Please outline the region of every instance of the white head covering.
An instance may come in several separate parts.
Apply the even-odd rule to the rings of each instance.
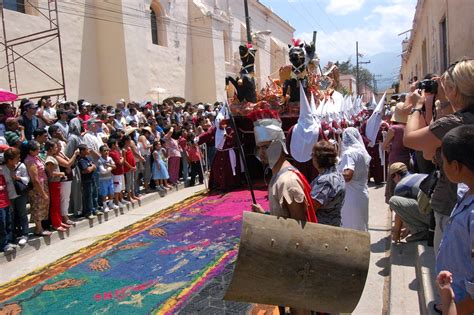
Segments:
[[[224,129],[220,129],[219,126],[220,122],[225,119],[229,119],[229,115],[227,111],[227,106],[222,106],[221,110],[220,111],[216,117],[215,122],[216,131],[215,136],[215,147],[218,149],[222,149],[225,143],[225,138],[226,130]]]
[[[270,168],[273,168],[280,158],[282,152],[288,154],[285,142],[286,142],[285,135],[281,126],[281,121],[275,118],[265,118],[254,121],[254,132],[255,140],[257,145],[264,142],[272,142],[266,150],[268,161]]]
[[[382,112],[384,108],[384,104],[386,93],[386,91],[383,96],[380,100],[370,118],[368,119],[366,129],[365,136],[369,139],[372,146],[375,145],[376,141],[377,135],[379,131],[382,120],[383,113]]]
[[[302,84],[300,84],[300,111],[298,120],[296,124],[293,128],[290,149],[292,157],[299,162],[306,162],[311,159],[312,147],[318,141],[320,124],[317,123],[312,114],[312,110],[304,91]]]
[[[342,138],[341,151],[342,154],[352,153],[353,154],[362,154],[367,166],[370,164],[371,158],[366,149],[362,138],[359,132],[355,127],[349,127],[344,130]]]

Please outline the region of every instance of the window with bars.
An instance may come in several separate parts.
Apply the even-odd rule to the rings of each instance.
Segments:
[[[158,30],[158,28],[157,17],[155,12],[152,7],[151,10],[150,17],[151,23],[152,43],[155,45],[159,45]]]

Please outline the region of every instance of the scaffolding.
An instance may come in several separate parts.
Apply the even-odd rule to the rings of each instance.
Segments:
[[[43,96],[57,97],[57,99],[66,99],[66,87],[65,83],[61,41],[58,12],[57,0],[47,0],[47,7],[42,11],[28,0],[24,1],[27,6],[49,21],[49,28],[45,30],[35,32],[24,36],[7,39],[7,31],[3,1],[4,0],[0,0],[0,11],[3,29],[3,45],[5,49],[7,71],[10,91],[18,95],[19,99],[24,98],[37,99]],[[36,91],[29,91],[19,87],[17,77],[17,71],[15,63],[19,60],[23,60],[30,66],[42,73],[46,77],[54,82],[54,87]],[[57,40],[60,66],[60,78],[56,78],[38,65],[34,63],[28,55],[54,40]],[[20,54],[17,47],[28,43],[32,43],[37,46],[25,53]]]

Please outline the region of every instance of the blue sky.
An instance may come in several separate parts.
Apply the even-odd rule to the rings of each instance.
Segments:
[[[296,28],[295,37],[310,41],[314,30],[318,31],[317,42],[317,51],[322,61],[333,60],[346,60],[350,55],[355,62],[355,42],[359,40],[359,51],[368,57],[383,52],[401,53],[401,42],[405,35],[401,36],[396,35],[411,28],[417,0],[259,0]]]

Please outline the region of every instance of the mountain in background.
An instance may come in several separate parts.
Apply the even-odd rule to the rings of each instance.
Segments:
[[[377,84],[377,91],[383,91],[386,89],[391,87],[393,82],[398,81],[401,62],[401,58],[398,53],[386,52],[362,58],[363,61],[371,60],[371,64],[365,64],[362,66],[369,70],[372,74],[376,76]]]

